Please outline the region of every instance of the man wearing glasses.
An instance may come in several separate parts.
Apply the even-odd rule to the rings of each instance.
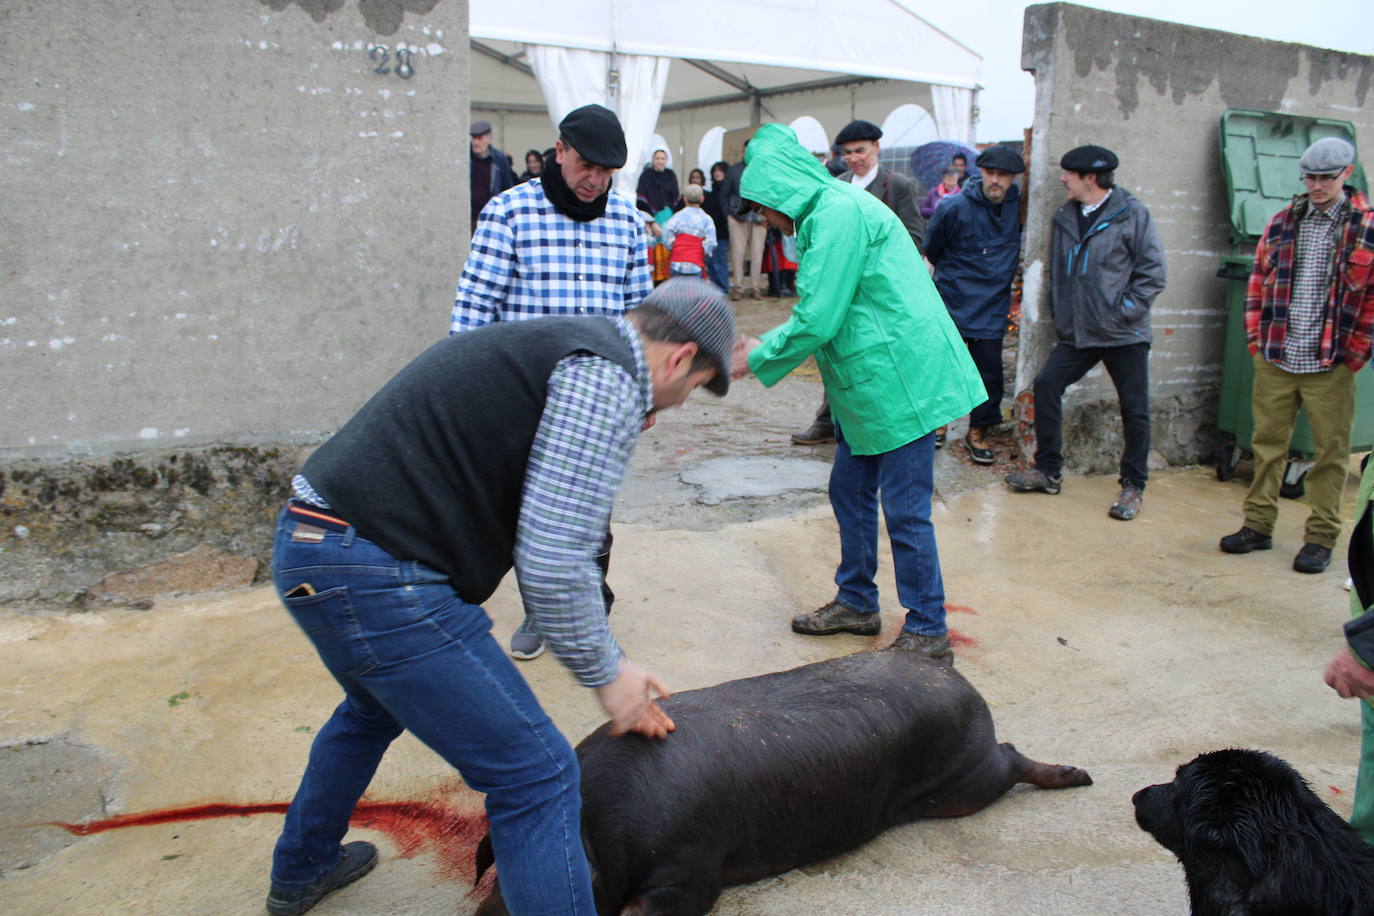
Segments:
[[[1313,433],[1315,463],[1307,474],[1305,488],[1310,509],[1303,544],[1292,565],[1297,572],[1320,573],[1328,567],[1341,526],[1340,509],[1355,401],[1355,373],[1370,359],[1374,315],[1374,213],[1364,195],[1344,184],[1354,171],[1355,150],[1349,142],[1331,136],[1314,142],[1298,161],[1306,191],[1271,219],[1258,243],[1245,303],[1246,337],[1256,370],[1252,397],[1254,477],[1244,503],[1244,527],[1220,540],[1220,549],[1231,554],[1270,549],[1277,516],[1280,485],[1298,409],[1305,408]]]

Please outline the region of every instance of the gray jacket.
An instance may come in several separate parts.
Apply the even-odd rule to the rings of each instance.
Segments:
[[[924,237],[926,222],[919,212],[919,203],[916,185],[911,179],[884,166],[879,166],[873,181],[865,188],[884,203],[899,217],[919,252],[924,256]],[[847,170],[836,176],[840,180],[852,183],[854,176],[852,172]]]
[[[1163,246],[1157,229],[1147,209],[1123,188],[1114,187],[1082,238],[1079,229],[1079,203],[1071,200],[1057,211],[1053,220],[1051,290],[1052,314],[1059,340],[1080,348],[1120,346],[1152,341],[1150,308],[1166,283],[1166,266]]]

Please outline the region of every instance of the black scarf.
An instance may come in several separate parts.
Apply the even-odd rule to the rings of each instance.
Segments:
[[[545,158],[543,170],[539,176],[546,196],[557,211],[576,221],[587,222],[600,218],[604,214],[609,198],[610,190],[589,202],[582,201],[565,182],[559,165],[556,161],[556,154],[551,153]]]

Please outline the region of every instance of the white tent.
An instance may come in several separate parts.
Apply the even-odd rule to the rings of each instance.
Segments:
[[[883,112],[862,109],[925,102],[938,138],[972,142],[972,109],[982,59],[897,0],[855,0],[842,4],[802,0],[700,0],[683,8],[638,0],[528,0],[518,3],[470,0],[470,37],[472,45],[472,107],[498,124],[498,138],[521,167],[519,146],[547,147],[557,122],[571,109],[594,101],[617,110],[626,129],[629,157],[616,188],[631,193],[655,130],[696,161],[698,144],[708,133],[815,114],[817,107],[835,111],[831,133],[854,116],[882,122]]]

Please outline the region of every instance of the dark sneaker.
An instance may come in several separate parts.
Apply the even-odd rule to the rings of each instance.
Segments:
[[[276,916],[296,916],[309,910],[328,894],[353,882],[370,872],[377,865],[378,855],[375,845],[364,841],[355,841],[343,845],[341,858],[334,868],[311,884],[298,887],[281,887],[273,883],[266,901],[267,912]]]
[[[534,624],[533,618],[527,615],[520,626],[511,638],[509,651],[512,657],[521,660],[529,660],[534,659],[542,655],[545,649],[541,636]]]
[[[867,636],[877,635],[881,629],[881,621],[879,612],[861,613],[853,610],[834,600],[826,605],[811,613],[799,615],[793,618],[791,625],[793,631],[800,634],[821,636],[844,632]]]
[[[1023,470],[1015,471],[1005,477],[1005,483],[1012,489],[1019,492],[1042,492],[1053,495],[1060,493],[1062,482],[1062,477],[1052,477],[1033,467]]]
[[[953,656],[951,644],[947,635],[924,635],[910,633],[903,631],[894,641],[889,648],[919,652],[934,660],[952,660]]]
[[[834,428],[833,422],[817,419],[808,429],[791,434],[791,441],[796,444],[803,445],[817,445],[835,441]]]
[[[1123,487],[1113,505],[1109,508],[1108,513],[1112,518],[1123,520],[1131,520],[1137,515],[1142,506],[1143,498],[1143,491],[1135,487]]]
[[[935,446],[937,449],[941,448],[945,445],[947,438],[947,426],[940,426],[935,432]]]
[[[1221,538],[1219,544],[1221,551],[1233,554],[1242,554],[1257,550],[1267,550],[1273,547],[1272,537],[1244,526],[1236,532]]]
[[[1298,572],[1309,573],[1319,573],[1325,571],[1329,565],[1333,549],[1312,543],[1305,543],[1293,561],[1293,569]]]
[[[995,454],[983,428],[979,427],[970,427],[965,439],[965,446],[973,462],[979,464],[992,464],[995,460]]]

